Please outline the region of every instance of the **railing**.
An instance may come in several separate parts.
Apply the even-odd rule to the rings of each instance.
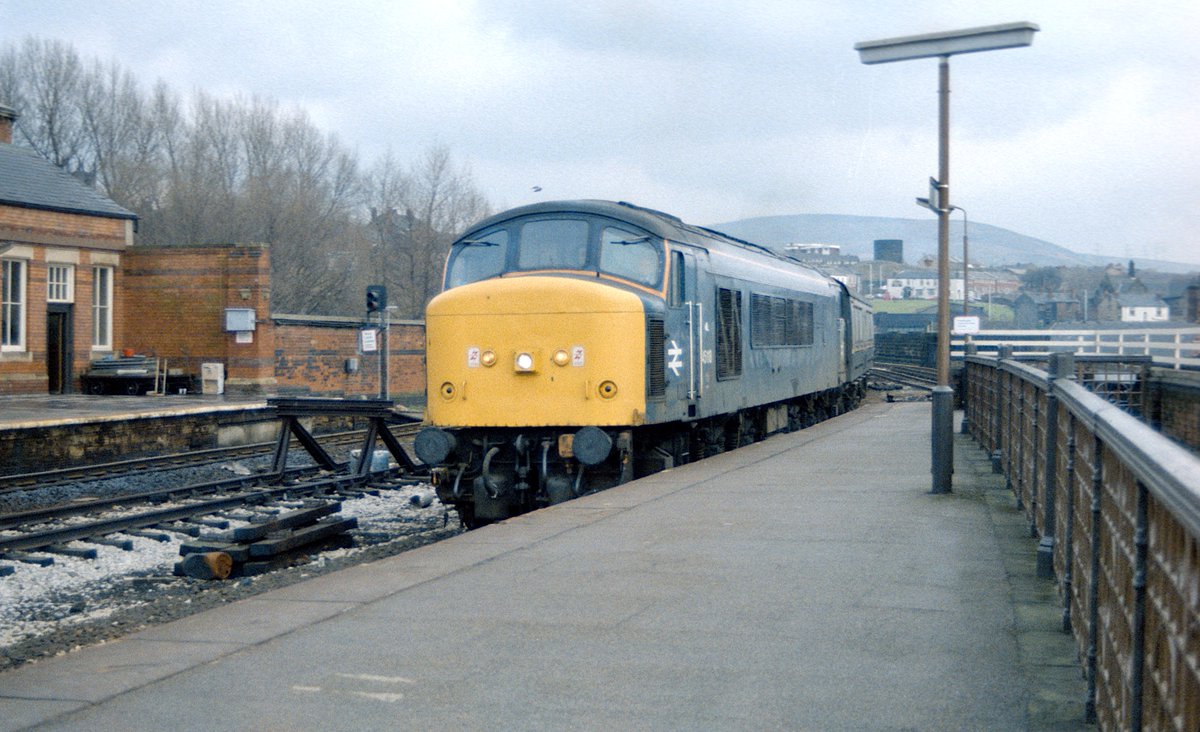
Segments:
[[[1193,326],[1181,328],[1158,328],[1107,330],[987,330],[971,335],[969,342],[975,345],[977,353],[996,353],[1001,346],[1012,346],[1016,355],[1047,355],[1057,352],[1106,356],[1150,356],[1156,365],[1177,369],[1184,368],[1200,368],[1200,327]],[[963,358],[966,339],[960,335],[952,338],[951,353],[953,358]]]
[[[1156,729],[1190,732],[1200,729],[1200,459],[1075,382],[1073,356],[1061,353],[1052,359],[1050,373],[1013,361],[972,355],[966,358],[967,422],[971,434],[988,450],[1029,519],[1031,534],[1039,538],[1038,573],[1056,578],[1063,604],[1063,630],[1075,636],[1088,682],[1087,721],[1099,723],[1102,729]]]

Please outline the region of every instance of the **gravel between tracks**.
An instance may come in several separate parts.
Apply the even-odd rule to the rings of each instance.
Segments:
[[[294,565],[259,575],[215,582],[171,575],[178,555],[180,536],[164,543],[135,537],[135,551],[125,552],[116,547],[98,546],[99,558],[91,560],[57,556],[53,567],[13,564],[15,573],[0,578],[0,671],[78,648],[119,638],[144,627],[162,623],[357,564],[379,560],[462,532],[456,515],[436,501],[424,508],[411,504],[410,497],[430,486],[382,490],[378,494],[342,500],[342,516],[357,516],[360,525],[351,534],[354,543],[349,547],[328,549],[309,557],[297,557]],[[203,469],[191,469],[188,480],[203,480]],[[75,488],[81,496],[95,493],[95,485]],[[61,499],[62,487],[56,488],[55,497]]]

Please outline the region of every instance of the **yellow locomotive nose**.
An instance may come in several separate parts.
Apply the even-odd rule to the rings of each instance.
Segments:
[[[590,425],[603,426],[644,424],[645,411],[645,312],[640,298],[629,291],[593,280],[559,277],[529,276],[490,279],[448,290],[431,301],[426,314],[428,417],[433,425],[449,427]],[[494,368],[501,358],[508,358],[513,368]]]

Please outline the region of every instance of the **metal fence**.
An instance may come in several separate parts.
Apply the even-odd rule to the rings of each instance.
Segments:
[[[1104,729],[1200,730],[1200,459],[1076,382],[1074,357],[1057,353],[1046,372],[1012,360],[969,355],[966,360],[966,412],[969,432],[990,452],[1030,522],[1031,535],[1039,537],[1038,572],[1056,578],[1063,604],[1063,631],[1074,634],[1088,683],[1087,715]]]
[[[977,353],[996,353],[1001,346],[1011,346],[1017,355],[1048,355],[1057,352],[1067,352],[1079,355],[1112,356],[1149,356],[1157,365],[1172,368],[1200,368],[1200,327],[1192,327],[1101,330],[985,330],[969,336],[969,342],[974,345]],[[956,359],[963,356],[968,339],[961,336],[953,336],[951,356]]]

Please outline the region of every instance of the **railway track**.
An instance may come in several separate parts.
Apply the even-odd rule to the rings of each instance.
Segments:
[[[936,370],[932,368],[903,364],[885,363],[876,363],[872,368],[870,373],[873,378],[883,381],[889,381],[903,386],[925,390],[932,390],[937,383]]]
[[[148,530],[198,537],[202,527],[228,528],[229,521],[219,516],[233,510],[249,508],[258,513],[278,513],[280,503],[314,498],[329,501],[361,495],[365,491],[407,487],[417,484],[418,480],[399,478],[395,469],[362,475],[344,473],[323,476],[314,467],[289,470],[282,485],[262,485],[264,478],[240,478],[144,492],[115,498],[95,499],[0,515],[0,558],[12,561],[47,565],[55,554],[94,559],[95,549],[69,545],[73,542],[131,548],[128,536],[145,536]],[[172,504],[162,508],[164,501]]]
[[[32,472],[0,475],[0,494],[117,477],[135,473],[156,472],[207,464],[257,458],[270,455],[277,443],[273,442],[238,446],[196,450],[185,453],[177,453]],[[321,441],[329,446],[357,445],[363,441],[364,429],[321,435]],[[417,430],[417,425],[398,425],[391,429],[398,438],[411,438]],[[293,439],[293,445],[299,444]]]
[[[319,466],[291,467],[280,473],[270,471],[177,485],[165,471],[176,468],[210,466],[234,459],[268,458],[276,446],[275,442],[230,449],[211,450],[15,476],[0,492],[27,491],[29,495],[40,495],[40,489],[80,482],[80,489],[64,501],[60,497],[45,505],[0,513],[0,559],[43,565],[51,564],[55,554],[94,559],[97,550],[86,545],[111,545],[131,549],[129,537],[145,535],[146,530],[196,536],[200,526],[228,527],[229,521],[212,516],[247,507],[258,509],[287,500],[314,498],[329,500],[361,495],[366,490],[412,486],[420,479],[400,477],[399,468],[357,474],[346,461],[323,468]],[[161,473],[162,486],[132,491],[115,491],[107,495],[87,495],[106,491],[110,481],[142,472]],[[323,437],[324,446],[362,444],[364,431],[331,434]],[[410,436],[414,427],[404,426],[395,430],[401,436]],[[82,542],[85,547],[73,546],[71,542]]]

